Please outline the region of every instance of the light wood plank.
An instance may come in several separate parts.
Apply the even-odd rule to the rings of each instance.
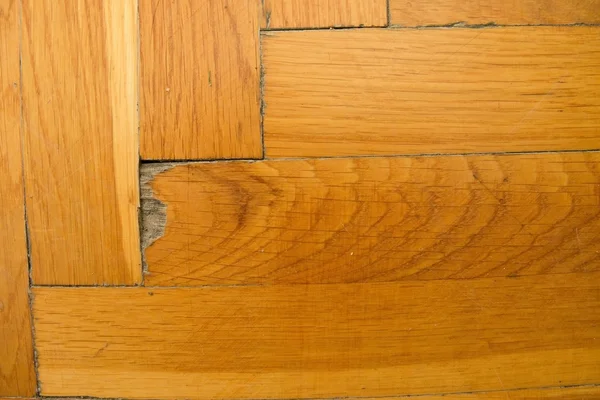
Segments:
[[[262,27],[268,29],[295,28],[355,27],[362,26],[382,27],[387,25],[387,0],[262,0],[263,10]]]
[[[600,27],[514,27],[493,29],[357,30],[283,32],[264,34],[263,45],[266,88],[265,144],[268,157],[280,157],[484,152],[509,151],[598,149],[600,141],[600,34]]]
[[[596,24],[600,23],[600,0],[580,0],[576,1],[554,0],[439,0],[428,1],[397,0],[390,0],[392,24],[408,26],[444,25],[457,23],[476,24],[521,25],[556,24],[572,24],[577,23]]]
[[[0,203],[2,207],[0,214],[0,396],[34,396],[36,388],[36,379],[34,370],[30,312],[28,300],[29,279],[25,228],[20,126],[21,117],[19,59],[19,2],[15,0],[0,1],[0,172]]]
[[[600,386],[591,386],[566,387],[516,390],[491,392],[482,392],[463,394],[449,394],[425,396],[420,396],[417,400],[539,400],[543,399],[564,400],[590,400],[600,398]],[[397,397],[389,398],[389,400],[402,399],[406,399],[411,397]],[[370,399],[366,398],[363,400],[376,400],[377,398]]]
[[[574,153],[534,155],[374,158],[214,163],[181,165],[157,175],[151,183],[155,198],[167,207],[165,234],[145,250],[149,273],[146,282],[151,285],[259,284],[268,283],[324,283],[473,278],[484,276],[498,277],[592,271],[600,269],[600,153],[575,154]]]
[[[163,398],[309,398],[373,396],[491,390],[594,383],[600,379],[600,289],[600,273],[532,277],[398,283],[205,288],[187,289],[125,288],[35,288],[34,310],[42,395],[87,395],[100,397]]]
[[[222,0],[193,1],[189,0],[164,1],[160,0],[140,0],[141,58],[141,154],[143,159],[199,159],[260,158],[262,154],[258,49],[259,3],[255,0],[241,0],[233,2]]]
[[[103,1],[81,0],[70,2],[47,0],[23,0],[23,103],[25,132],[25,164],[28,212],[31,237],[31,256],[34,282],[38,284],[133,284],[141,281],[137,209],[139,202],[138,182],[137,97],[137,45],[136,2],[132,0],[120,1],[107,0]]]

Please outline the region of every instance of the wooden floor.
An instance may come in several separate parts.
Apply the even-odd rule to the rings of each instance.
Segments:
[[[600,399],[600,0],[63,0],[0,0],[0,26],[0,398],[241,399],[403,399]]]

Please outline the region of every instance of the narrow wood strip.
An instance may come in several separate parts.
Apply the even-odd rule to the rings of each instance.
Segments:
[[[30,312],[28,300],[28,290],[29,282],[26,237],[25,232],[22,159],[20,128],[21,115],[19,59],[19,2],[15,0],[0,1],[0,160],[0,203],[2,207],[0,214],[0,396],[34,396],[36,389],[36,378],[34,370]]]
[[[31,237],[31,258],[34,282],[38,284],[133,284],[141,281],[137,209],[138,205],[137,74],[137,47],[136,2],[132,0],[102,2],[87,0],[64,2],[49,0],[23,0],[23,98],[27,203]]]
[[[600,0],[581,0],[575,1],[553,0],[436,0],[429,1],[397,0],[390,0],[392,23],[397,25],[408,26],[443,25],[456,23],[475,24],[520,25],[557,24],[573,24],[577,23],[600,24]]]
[[[562,387],[552,388],[530,389],[490,392],[484,392],[464,394],[448,394],[425,396],[420,396],[417,400],[514,400],[540,400],[544,399],[563,400],[590,400],[600,398],[600,386],[579,386],[577,387]],[[389,398],[389,400],[402,399],[406,399],[411,397],[402,396]],[[375,400],[378,398],[366,398],[363,400]]]
[[[263,12],[262,27],[266,29],[297,28],[356,27],[362,26],[379,27],[387,25],[387,0],[262,0]]]
[[[34,310],[42,394],[52,396],[72,394],[126,398],[317,398],[459,392],[595,383],[600,379],[599,359],[600,311],[599,273],[510,278],[394,283],[201,288],[191,289],[111,288],[35,288]]]
[[[487,29],[426,29],[422,30],[378,29],[282,32],[263,34],[266,112],[264,125],[266,154],[271,157],[313,157],[324,156],[525,151],[598,149],[600,144],[600,27],[514,27]]]
[[[141,60],[141,154],[143,159],[203,159],[262,158],[259,74],[259,2],[255,0],[237,0],[233,2],[220,0],[188,1],[140,0]]]
[[[552,274],[598,270],[600,263],[600,152],[500,156],[406,157],[211,163],[181,165],[157,175],[150,183],[154,196],[147,199],[163,206],[149,212],[151,217],[166,213],[166,227],[162,226],[154,243],[145,251],[149,272],[146,282],[151,285],[189,285],[364,282],[442,279],[465,279],[486,276],[497,277]]]

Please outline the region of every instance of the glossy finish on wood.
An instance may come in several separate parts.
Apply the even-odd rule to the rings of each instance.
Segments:
[[[387,0],[262,0],[263,6],[263,16],[262,27],[268,29],[292,28],[296,29],[305,28],[319,28],[332,27],[387,26]]]
[[[428,29],[424,30],[376,29],[264,33],[262,46],[265,75],[266,116],[264,125],[266,153],[268,157],[302,157],[362,155],[488,152],[595,149],[600,147],[600,33],[600,27],[515,27],[490,29]]]
[[[152,0],[140,0],[141,66],[141,156],[145,159],[201,159],[260,158],[262,154],[259,76],[259,3],[255,0],[237,0],[233,2],[221,0],[176,0],[172,1]]]
[[[424,1],[402,0],[390,0],[391,20],[392,24],[407,26],[445,25],[458,23],[473,24],[521,25],[558,24],[573,24],[577,23],[594,24],[600,24],[600,0],[446,0],[432,0]]]
[[[27,207],[31,244],[32,280],[37,284],[85,285],[90,284],[133,284],[141,281],[137,208],[138,204],[137,75],[136,2],[132,0],[114,1],[80,0],[66,3],[49,0],[23,0],[22,59],[23,85],[23,110]]]
[[[363,282],[442,279],[553,274],[598,270],[600,265],[600,153],[579,154],[563,153],[534,155],[370,158],[188,164],[176,167],[155,177],[151,184],[156,198],[167,206],[167,225],[164,235],[145,251],[150,274],[146,278],[149,285],[176,285]]]
[[[163,398],[307,398],[371,396],[512,389],[526,387],[597,383],[600,378],[600,291],[598,285],[600,274],[591,273],[448,281],[322,285],[282,285],[259,287],[231,287],[180,289],[134,288],[35,288],[34,310],[41,384],[43,395],[86,395],[98,397]]]
[[[28,285],[29,285],[24,205],[20,125],[21,116],[19,62],[19,2],[15,0],[5,0],[0,3],[0,158],[0,203],[2,208],[0,214],[0,396],[34,396],[36,388],[36,379],[34,371],[30,313],[28,299]]]

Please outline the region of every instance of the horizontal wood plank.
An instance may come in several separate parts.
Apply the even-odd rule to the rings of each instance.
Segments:
[[[554,274],[597,270],[600,266],[600,152],[492,156],[398,157],[186,164],[177,166],[157,175],[150,183],[155,195],[142,201],[158,201],[166,207],[166,228],[145,251],[149,273],[145,281],[150,285],[196,285],[288,283],[325,283],[472,278],[486,276],[508,276]]]
[[[600,27],[513,27],[488,29],[395,29],[379,30],[375,29],[263,33],[266,114],[264,124],[266,154],[270,157],[300,157],[401,154],[534,151],[597,149],[600,144]]]
[[[354,27],[363,26],[380,27],[388,24],[387,0],[263,0],[263,14],[262,27],[266,29],[297,28]]]
[[[156,0],[140,0],[141,72],[141,113],[140,152],[143,159],[199,159],[260,158],[262,154],[259,75],[259,2],[255,0],[203,0],[199,1],[181,0],[168,1]]]
[[[580,0],[576,1],[554,0],[436,0],[429,1],[397,0],[390,0],[390,7],[392,24],[407,26],[443,25],[456,23],[475,24],[520,25],[555,24],[573,24],[577,23],[594,24],[600,23],[600,0]]]
[[[141,267],[137,209],[139,205],[138,174],[137,60],[137,41],[136,4],[135,0],[109,1],[82,0],[75,2],[44,0],[23,0],[22,59],[23,85],[24,158],[28,221],[30,229],[32,276],[36,284],[86,285],[101,284],[133,284],[141,282]]]
[[[19,61],[19,0],[5,0],[0,3],[0,203],[1,207],[0,216],[0,396],[34,396],[36,389],[36,379],[34,368],[30,312],[28,294],[29,285],[23,179],[20,123],[21,115]]]
[[[163,289],[153,288],[35,288],[34,313],[42,395],[51,396],[73,395],[130,398],[307,398],[397,395],[507,389],[596,383],[600,378],[600,290],[600,273],[510,278],[395,283]]]

